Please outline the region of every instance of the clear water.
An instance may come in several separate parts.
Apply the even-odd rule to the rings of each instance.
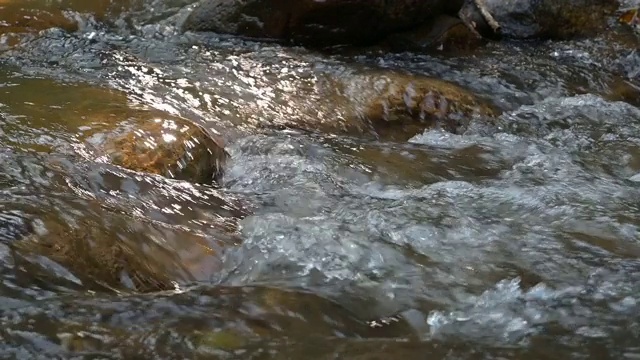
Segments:
[[[331,358],[378,359],[401,358],[458,359],[640,359],[640,108],[638,39],[618,26],[600,38],[550,43],[492,44],[472,55],[379,54],[372,51],[356,56],[332,55],[205,34],[180,34],[175,27],[190,1],[99,2],[94,9],[70,0],[55,4],[33,0],[20,6],[25,9],[66,7],[79,30],[70,32],[52,28],[17,36],[12,29],[0,36],[0,190],[0,353],[2,358]],[[463,135],[429,129],[405,142],[336,135],[330,132],[350,111],[332,89],[335,81],[386,68],[426,74],[461,84],[503,111],[496,119],[477,119]],[[225,136],[232,158],[220,189],[131,172],[100,161],[87,149],[87,140],[127,108],[141,105],[187,118]],[[190,282],[176,269],[176,290],[141,294],[87,284],[52,258],[15,252],[19,239],[57,236],[51,225],[83,227],[136,245],[141,261],[159,256],[152,250],[154,242],[176,254],[163,261],[174,270],[189,262]],[[367,321],[395,315],[398,321],[374,328]],[[221,230],[220,222],[237,220],[235,236]],[[234,209],[249,207],[251,214],[238,220]],[[203,254],[201,243],[216,249],[214,254]]]

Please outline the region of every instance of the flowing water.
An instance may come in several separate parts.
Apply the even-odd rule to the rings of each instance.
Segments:
[[[371,50],[358,55],[330,54],[206,34],[180,34],[174,27],[191,1],[99,1],[90,6],[79,0],[0,2],[2,17],[17,9],[55,13],[63,7],[71,29],[51,28],[19,34],[10,25],[0,32],[0,358],[66,358],[225,359],[640,359],[640,73],[639,40],[620,26],[598,38],[561,42],[490,44],[472,54],[381,54]],[[429,75],[464,86],[501,110],[497,119],[475,119],[465,133],[455,134],[432,128],[405,141],[280,129],[282,123],[317,124],[318,129],[341,118],[341,109],[319,89],[323,83],[355,73],[386,68]],[[226,137],[231,159],[219,189],[124,170],[89,155],[86,141],[131,108],[142,106],[195,121]],[[18,251],[17,242],[60,235],[52,224],[72,226],[139,245],[142,262],[155,241],[177,253],[165,261],[195,262],[203,248],[188,245],[201,240],[218,249],[191,282],[175,282],[175,290],[139,293],[89,284],[51,257]],[[215,224],[229,213],[219,204],[234,200],[252,208],[233,236],[225,236]],[[385,326],[367,322],[394,315]]]

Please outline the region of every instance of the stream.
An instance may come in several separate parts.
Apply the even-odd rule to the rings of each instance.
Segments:
[[[212,34],[181,33],[175,26],[192,0],[101,0],[90,6],[80,1],[60,0],[74,29],[48,28],[18,36],[8,29],[0,35],[0,359],[523,359],[640,359],[640,93],[640,38],[619,26],[599,37],[566,41],[491,42],[473,52],[416,54],[368,51],[332,54]],[[319,86],[329,80],[372,69],[403,71],[442,79],[464,87],[500,111],[491,121],[476,118],[462,134],[430,128],[405,140],[341,135],[281,128],[286,122],[327,123],[340,116]],[[219,188],[129,171],[90,156],[87,142],[128,108],[143,107],[191,120],[226,138],[230,158]],[[186,244],[196,238],[216,249],[215,261],[201,261],[195,281],[175,284],[175,290],[140,292],[90,285],[53,258],[15,250],[21,239],[71,236],[49,224],[138,243],[141,253],[153,247],[143,242],[170,242],[181,262],[199,262],[198,248]],[[238,222],[236,235],[226,235],[217,224],[229,213],[218,204],[228,198],[252,209]],[[29,0],[18,6],[25,9],[50,9],[48,1]]]

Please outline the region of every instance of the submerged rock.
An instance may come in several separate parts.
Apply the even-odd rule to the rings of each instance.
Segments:
[[[6,243],[18,239],[27,234],[33,231],[31,225],[19,211],[0,211],[0,243]]]
[[[640,88],[637,84],[633,84],[630,80],[625,80],[618,77],[614,77],[607,88],[605,94],[604,92],[603,97],[609,101],[623,101],[635,106],[640,106]]]
[[[134,171],[161,175],[171,178],[205,184],[217,183],[221,179],[228,156],[221,138],[216,137],[204,128],[185,119],[171,116],[167,114],[150,112],[137,112],[125,120],[117,124],[117,128],[105,133],[93,134],[88,140],[97,153],[104,154],[112,163]]]
[[[39,268],[53,268],[52,260],[59,270],[49,275],[69,281],[88,288],[103,287],[118,289],[127,289],[139,291],[148,291],[167,290],[172,288],[172,280],[179,278],[158,267],[158,262],[147,261],[152,257],[137,251],[124,241],[116,233],[108,233],[96,223],[82,221],[82,227],[75,228],[55,223],[48,223],[46,237],[30,236],[14,244],[15,249],[29,266],[30,273],[37,274]],[[157,261],[159,255],[170,255],[160,252],[153,254]],[[144,241],[140,245],[148,243]]]
[[[10,1],[8,2],[0,2],[0,34],[13,33],[20,33],[35,32],[53,27],[58,27],[68,31],[73,31],[77,30],[78,26],[76,21],[59,9],[54,9],[25,7],[22,1]]]
[[[13,47],[17,44],[26,36],[50,28],[59,28],[65,31],[72,32],[78,30],[78,23],[67,14],[60,10],[56,10],[29,8],[23,7],[22,1],[0,1],[0,49]]]
[[[282,40],[299,44],[325,46],[345,44],[370,44],[393,32],[406,30],[419,25],[440,14],[453,14],[460,8],[463,0],[425,0],[421,1],[409,0],[394,0],[390,1],[374,0],[327,0],[323,1],[307,0],[292,1],[278,0],[202,0],[182,25],[185,30],[200,31],[209,31],[257,38]]]
[[[243,108],[244,117],[249,125],[251,133],[262,132],[267,128],[292,129],[318,133],[405,141],[428,128],[439,127],[455,133],[463,132],[472,119],[485,117],[490,118],[496,114],[489,103],[460,86],[449,82],[419,74],[402,72],[388,69],[363,68],[346,68],[336,72],[319,73],[309,85],[303,82],[287,82],[281,85],[295,90],[295,94],[286,93],[286,101],[272,110],[267,111],[256,106]]]
[[[502,164],[488,164],[485,159],[491,152],[482,146],[474,144],[472,139],[467,143],[457,135],[448,134],[437,130],[432,130],[411,139],[409,143],[402,143],[372,142],[355,147],[347,145],[336,145],[340,155],[340,162],[347,166],[360,166],[368,170],[375,180],[376,184],[392,185],[405,184],[418,187],[443,181],[473,179],[477,177],[488,178],[498,176],[503,169]],[[444,151],[436,145],[438,140],[445,142],[444,138],[460,147]],[[435,138],[432,144],[426,141],[415,144],[416,140],[424,137]],[[431,145],[436,142],[435,146]]]
[[[607,16],[613,14],[617,7],[617,0],[514,0],[510,1],[498,0],[484,0],[483,3],[489,13],[500,25],[499,34],[496,34],[478,8],[473,0],[467,0],[459,14],[461,18],[473,25],[480,34],[489,37],[501,36],[506,38],[525,39],[535,38],[566,39],[578,36],[594,35],[604,30],[607,22]]]
[[[68,287],[85,290],[109,290],[142,292],[169,290],[196,282],[209,282],[219,275],[224,265],[222,254],[226,248],[236,246],[241,242],[238,221],[250,212],[244,201],[206,186],[186,185],[158,177],[135,176],[101,164],[58,155],[43,155],[36,168],[29,165],[29,158],[20,158],[24,164],[15,166],[35,179],[6,192],[1,204],[3,208],[17,208],[22,210],[0,212],[0,241],[12,247],[12,253],[23,284],[35,283]]]
[[[195,234],[189,231],[172,229],[148,222],[104,212],[101,219],[85,216],[75,219],[71,225],[54,218],[43,220],[39,233],[27,235],[19,241],[12,243],[22,267],[27,269],[30,277],[40,278],[46,277],[48,282],[58,283],[64,281],[86,289],[103,289],[126,290],[140,292],[171,290],[178,286],[198,281],[206,281],[219,272],[222,266],[219,255],[213,248],[212,242],[206,237]]]
[[[193,122],[162,111],[132,105],[125,92],[83,84],[65,84],[45,79],[24,79],[12,80],[18,85],[0,92],[3,104],[8,107],[8,112],[28,118],[32,126],[54,133],[61,130],[69,134],[75,134],[70,142],[82,141],[89,145],[87,156],[92,160],[99,159],[103,162],[109,162],[136,171],[156,174],[196,183],[211,184],[220,180],[228,156],[221,138]],[[57,146],[48,146],[36,137],[30,141],[29,148],[44,152],[75,152],[82,147],[66,144],[62,141],[51,141]],[[19,128],[5,128],[8,138],[21,138],[20,146],[25,147],[30,134],[18,133]],[[41,88],[53,89],[45,94],[38,92]],[[8,75],[0,73],[0,80],[9,79]],[[65,134],[58,136],[64,140]]]
[[[0,0],[0,34],[37,32],[46,29],[56,27],[70,32],[78,30],[79,24],[78,13],[86,14],[94,17],[99,20],[105,20],[115,12],[119,12],[126,8],[131,8],[133,4],[131,0],[97,1],[68,0],[63,3],[38,0]]]
[[[210,184],[220,176],[226,156],[222,143],[205,129],[187,120],[160,111],[136,107],[129,102],[126,93],[87,85],[57,83],[49,80],[16,77],[10,90],[2,95],[4,110],[18,119],[28,119],[29,129],[39,129],[34,138],[9,121],[2,129],[0,143],[10,150],[0,152],[0,188],[4,191],[0,207],[0,241],[14,248],[22,284],[62,285],[76,289],[110,289],[138,291],[171,290],[174,286],[199,281],[209,281],[221,271],[221,250],[239,243],[238,222],[248,211],[240,201],[209,187],[170,181],[160,176],[146,176],[124,171],[113,164],[139,171]],[[45,142],[36,135],[49,134]]]
[[[494,116],[495,114],[491,107],[470,92],[454,84],[442,80],[414,74],[406,74],[391,71],[383,73],[379,73],[374,76],[357,76],[346,81],[344,92],[354,104],[357,116],[372,126],[380,136],[395,138],[399,136],[405,140],[427,128],[437,126],[454,133],[462,132],[474,116]]]
[[[459,85],[420,74],[358,65],[339,63],[331,66],[305,71],[301,76],[299,71],[288,69],[278,73],[277,77],[257,71],[251,74],[251,87],[263,87],[271,92],[269,101],[265,101],[249,91],[241,93],[248,95],[239,100],[214,106],[212,110],[222,118],[226,117],[231,120],[215,123],[226,136],[232,138],[238,134],[242,136],[287,129],[323,134],[352,136],[366,138],[406,140],[428,128],[439,127],[458,133],[463,132],[470,121],[495,116],[490,103]],[[216,88],[212,93],[215,97],[222,96]],[[237,94],[230,94],[231,99],[237,100]],[[224,85],[236,79],[219,82]]]

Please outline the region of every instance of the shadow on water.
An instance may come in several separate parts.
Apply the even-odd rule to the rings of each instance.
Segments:
[[[638,358],[640,327],[637,317],[640,286],[639,216],[640,128],[637,52],[627,50],[639,41],[617,28],[599,38],[563,42],[490,44],[473,55],[401,54],[331,55],[207,34],[179,34],[174,27],[192,1],[146,1],[55,2],[51,1],[0,2],[0,171],[0,352],[3,357],[172,358],[186,354],[194,358],[386,358],[483,359]],[[157,120],[195,123],[226,142],[230,157],[220,182],[198,183],[119,167],[99,144],[127,124],[140,127]],[[473,116],[464,130],[451,132],[435,127],[409,134],[411,126],[388,130],[391,136],[374,136],[379,129],[361,125],[362,105],[381,81],[405,81],[421,73],[463,86],[498,110],[495,116]]]

